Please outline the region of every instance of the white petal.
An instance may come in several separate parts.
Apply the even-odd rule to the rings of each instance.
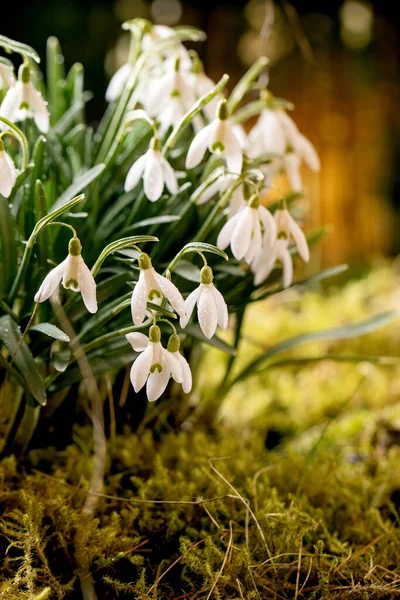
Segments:
[[[49,112],[47,106],[47,104],[39,92],[35,88],[31,82],[25,85],[28,85],[29,102],[33,115],[34,120],[39,130],[44,133],[47,133],[49,129]]]
[[[252,235],[253,223],[253,209],[246,207],[243,211],[238,214],[238,223],[232,234],[231,243],[231,249],[234,256],[237,260],[241,260],[244,257],[248,250],[250,245]]]
[[[144,386],[148,377],[153,358],[153,344],[149,343],[146,349],[137,357],[132,366],[130,374],[131,382],[134,388],[134,391],[137,392]]]
[[[115,72],[110,81],[107,88],[105,97],[107,102],[115,101],[122,93],[124,87],[132,71],[132,66],[130,63],[126,63]]]
[[[301,156],[305,162],[312,171],[317,172],[320,170],[320,160],[318,155],[313,145],[304,135],[300,134],[298,142],[298,151]]]
[[[0,116],[1,116],[12,122],[16,121],[16,117],[22,100],[22,85],[19,81],[16,86],[9,89],[1,105],[0,112]],[[6,125],[3,123],[1,123],[1,129],[5,129]]]
[[[96,295],[96,284],[93,276],[90,270],[85,263],[81,255],[80,258],[78,272],[78,281],[84,304],[90,313],[95,313],[98,309]]]
[[[138,183],[144,171],[146,164],[147,157],[147,153],[137,159],[130,168],[127,175],[125,182],[124,188],[125,192],[131,191]]]
[[[171,281],[166,278],[155,272],[154,275],[157,284],[159,288],[163,294],[180,317],[184,316],[185,312],[185,304],[181,294],[178,289]]]
[[[300,174],[300,158],[297,154],[293,153],[288,153],[284,158],[285,169],[293,191],[299,192],[303,190],[302,182]]]
[[[195,204],[200,205],[204,204],[209,200],[216,194],[221,191],[221,187],[223,187],[223,183],[221,186],[221,180],[224,178],[220,177],[208,185],[205,189],[200,195],[197,200]]]
[[[306,238],[302,230],[293,218],[289,214],[288,223],[289,227],[289,231],[291,234],[295,242],[299,252],[300,256],[304,262],[308,262],[310,258],[309,250]]]
[[[246,132],[243,126],[239,124],[232,126],[232,131],[236,137],[239,142],[241,148],[244,150],[248,148],[248,140]]]
[[[289,145],[297,151],[299,136],[301,135],[295,123],[291,117],[287,113],[282,110],[277,110],[276,114],[285,132],[288,144]]]
[[[146,155],[146,164],[143,177],[144,187],[144,191],[148,199],[153,202],[158,200],[161,197],[164,186],[164,181],[159,151],[149,150]]]
[[[217,247],[223,250],[230,245],[233,232],[238,223],[238,219],[242,216],[242,211],[228,220],[222,228],[218,236],[217,241]]]
[[[67,265],[67,259],[66,259],[47,274],[34,298],[34,302],[42,302],[46,300],[53,294],[60,283],[66,269]]]
[[[141,352],[146,349],[149,343],[149,340],[147,336],[140,332],[133,332],[126,334],[126,338],[136,352]]]
[[[222,144],[223,142],[225,149],[223,155],[226,160],[227,166],[230,172],[239,174],[241,173],[243,160],[242,152],[239,140],[235,134],[232,130],[228,122],[226,122],[226,126],[224,129]]]
[[[162,137],[167,131],[171,125],[173,126],[177,124],[183,116],[184,112],[181,102],[176,98],[174,97],[169,99],[167,104],[163,111],[157,116],[160,122],[159,131],[159,135]]]
[[[168,382],[170,378],[170,374],[168,370],[164,368],[160,374],[157,370],[153,373],[151,373],[147,381],[146,391],[148,400],[151,402],[156,401],[162,394],[165,390],[167,386]]]
[[[172,378],[178,383],[182,383],[183,379],[181,366],[175,354],[170,352],[163,348],[162,353],[164,364],[164,368],[167,368],[171,374]]]
[[[0,154],[0,193],[6,198],[10,197],[11,192],[16,180],[16,171],[15,166],[12,160],[4,150]]]
[[[228,218],[232,218],[234,216],[244,208],[245,208],[246,204],[243,198],[243,194],[241,189],[237,188],[232,195],[229,202],[229,213]]]
[[[260,284],[268,278],[274,267],[276,260],[277,245],[276,244],[267,252],[263,252],[256,260],[252,265],[252,269],[255,274],[254,281],[254,285],[258,286]]]
[[[200,163],[203,158],[207,148],[209,139],[210,129],[210,124],[201,131],[196,135],[191,144],[189,148],[187,156],[185,165],[187,169],[191,169],[195,167]]]
[[[228,311],[226,303],[220,291],[213,285],[213,293],[217,311],[218,325],[225,330],[228,326]]]
[[[279,256],[282,262],[283,266],[283,285],[285,289],[290,286],[292,282],[293,278],[293,265],[292,258],[287,248],[281,248]]]
[[[277,235],[277,229],[275,220],[267,208],[262,205],[258,208],[260,219],[264,229],[264,233],[263,237],[265,242],[271,246],[275,243]]]
[[[264,110],[261,115],[258,121],[249,134],[249,140],[256,146],[259,151],[259,154],[270,153],[283,154],[286,150],[287,143],[285,133],[281,123],[277,115],[276,111],[270,110]]]
[[[179,352],[174,353],[180,365],[182,374],[182,387],[185,394],[190,393],[192,386],[192,377],[191,370],[187,361]]]
[[[165,158],[161,156],[161,163],[164,180],[167,188],[171,194],[176,194],[178,191],[178,185],[176,175],[174,170]]]
[[[151,95],[147,98],[145,106],[146,106],[146,110],[150,116],[157,116],[162,109],[164,104],[169,101],[170,95],[173,90],[174,78],[174,72],[169,72],[161,78],[157,85],[154,85],[151,91]]]
[[[202,289],[199,285],[199,287],[192,291],[186,299],[184,304],[185,306],[185,314],[180,319],[180,324],[181,328],[185,328],[192,314],[195,305],[200,295]]]
[[[198,303],[198,318],[200,326],[205,336],[210,339],[214,334],[216,330],[218,322],[218,316],[216,303],[213,291],[213,284],[209,284],[207,285],[202,285],[200,297]]]
[[[253,210],[253,221],[252,236],[249,247],[245,255],[245,260],[247,264],[251,264],[255,258],[259,255],[262,249],[262,239],[261,226],[259,218],[258,210]]]
[[[146,284],[144,273],[145,272],[141,271],[139,277],[139,279],[134,288],[131,299],[131,310],[132,318],[134,325],[140,325],[144,321],[146,313],[148,294],[149,291]]]

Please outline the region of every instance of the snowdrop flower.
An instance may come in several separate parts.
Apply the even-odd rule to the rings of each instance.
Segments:
[[[251,264],[254,259],[259,255],[264,245],[272,247],[276,239],[276,224],[274,219],[268,210],[261,204],[259,195],[255,194],[250,199],[247,206],[226,222],[220,232],[217,241],[217,246],[221,249],[225,249],[230,245],[233,254],[238,261],[244,258],[247,263]]]
[[[222,194],[230,188],[236,182],[239,177],[239,175],[222,172],[223,173],[218,176],[197,195],[196,204],[200,205],[204,204],[217,194]],[[231,195],[229,203],[229,218],[235,214],[246,205],[241,188],[240,187],[236,187]]]
[[[252,269],[255,275],[253,284],[258,285],[264,281],[272,271],[277,260],[281,261],[283,268],[283,284],[285,288],[291,285],[293,278],[293,264],[291,255],[288,249],[291,236],[297,247],[300,256],[304,262],[308,262],[310,257],[307,241],[303,232],[286,208],[281,208],[276,211],[274,215],[277,231],[277,239],[272,249],[266,253],[264,252],[259,255],[252,265]]]
[[[16,180],[16,169],[13,160],[9,156],[5,150],[4,143],[0,137],[0,193],[6,198],[10,197],[11,192]]]
[[[200,273],[200,286],[193,291],[185,300],[185,315],[180,317],[180,324],[182,328],[186,327],[196,304],[198,308],[197,312],[200,327],[206,337],[210,339],[215,333],[217,326],[226,329],[228,325],[228,313],[227,306],[221,293],[215,287],[213,283],[213,272],[209,266],[204,266]]]
[[[197,166],[203,158],[207,148],[213,153],[220,154],[226,161],[229,172],[240,174],[242,169],[243,158],[239,139],[234,132],[229,120],[228,110],[227,105],[225,100],[221,100],[218,106],[217,115],[214,121],[201,130],[194,138],[189,148],[186,160],[186,168],[191,169]]]
[[[178,359],[161,345],[161,331],[157,325],[153,325],[149,331],[149,338],[141,333],[135,332],[127,334],[126,337],[134,350],[141,353],[132,366],[130,374],[131,382],[136,393],[142,389],[147,381],[146,390],[148,400],[152,402],[158,399],[167,387],[168,382],[171,377],[179,383],[183,382],[181,367]]]
[[[135,325],[140,325],[146,317],[147,301],[154,301],[158,298],[165,297],[179,316],[183,316],[185,312],[185,308],[184,301],[178,289],[171,281],[157,273],[152,266],[150,257],[146,253],[141,253],[138,260],[140,269],[139,279],[132,294],[131,305],[132,320]]]
[[[115,72],[110,81],[106,90],[105,98],[107,102],[111,102],[117,100],[121,94],[133,70],[133,65],[130,63],[125,63]]]
[[[169,26],[163,25],[151,25],[150,26],[144,35],[142,42],[143,50],[149,50],[153,44],[159,40],[168,38],[175,34],[175,30]],[[178,40],[173,46],[164,50],[163,53],[166,57],[170,57],[175,61],[177,55],[181,63],[181,67],[186,70],[191,69],[192,63],[188,51]]]
[[[205,74],[202,61],[198,57],[196,52],[192,59],[192,71],[191,76],[193,88],[196,99],[198,99],[202,96],[212,91],[215,87],[215,82]],[[212,121],[215,116],[220,98],[216,96],[204,106],[203,110],[208,120]]]
[[[167,347],[168,352],[177,359],[181,369],[182,379],[182,388],[185,394],[190,393],[192,386],[192,376],[191,371],[189,365],[187,361],[184,357],[179,351],[180,347],[180,337],[175,333],[170,336]],[[173,372],[172,374],[172,378],[175,379]],[[179,383],[181,381],[175,380]]]
[[[150,149],[135,162],[131,167],[127,175],[124,188],[126,192],[131,191],[138,183],[143,176],[144,191],[148,199],[153,202],[158,200],[161,196],[165,185],[171,194],[176,194],[178,190],[177,178],[173,169],[164,157],[160,151],[160,143],[159,139],[154,137],[151,142]]]
[[[9,89],[4,99],[0,108],[0,115],[12,122],[23,120],[28,116],[32,116],[39,130],[46,134],[49,129],[49,113],[47,108],[47,104],[31,82],[30,77],[30,70],[28,64],[23,64],[20,68],[19,79],[15,86]]]
[[[0,89],[4,88],[8,88],[14,86],[16,82],[13,69],[12,64],[7,62],[2,62],[0,57]]]
[[[97,313],[96,284],[91,272],[85,263],[81,255],[81,251],[82,247],[80,241],[77,237],[73,237],[69,242],[67,258],[55,268],[50,271],[43,281],[39,289],[34,298],[35,302],[42,302],[46,300],[55,293],[61,281],[64,288],[69,289],[75,292],[81,292],[83,301],[89,313]]]
[[[151,86],[148,93],[148,97],[145,101],[145,107],[148,114],[153,117],[157,117],[160,122],[160,134],[162,135],[167,131],[170,126],[175,126],[192,106],[195,102],[195,98],[192,86],[187,75],[180,70],[180,62],[177,58],[173,67],[168,68],[167,72],[156,82]]]
[[[277,154],[283,157],[273,160],[269,170],[271,175],[281,170],[286,170],[293,191],[302,191],[302,185],[300,170],[301,162],[304,161],[311,170],[317,173],[320,169],[320,160],[314,147],[308,139],[300,133],[295,123],[283,109],[274,109],[265,108],[262,112],[256,124],[250,132],[248,138],[250,151],[253,156],[258,156],[265,153]]]

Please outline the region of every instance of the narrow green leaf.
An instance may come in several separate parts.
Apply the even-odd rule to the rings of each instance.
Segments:
[[[43,136],[39,136],[34,146],[32,153],[32,161],[34,165],[31,176],[31,180],[29,188],[29,192],[26,196],[26,201],[24,207],[24,223],[25,239],[28,238],[36,223],[43,215],[35,215],[35,204],[36,182],[37,180],[41,180],[43,176],[44,158],[46,143],[46,138]]]
[[[15,226],[8,203],[7,199],[0,195],[0,262],[2,266],[2,275],[0,281],[0,289],[1,293],[8,292],[11,286],[17,271],[17,258],[16,235]]]
[[[60,329],[56,326],[50,323],[41,323],[31,327],[29,331],[37,331],[57,340],[65,342],[69,342],[70,338]]]
[[[91,270],[94,277],[95,277],[100,269],[102,264],[107,257],[111,254],[120,250],[127,247],[141,243],[148,242],[159,242],[158,238],[152,236],[145,235],[141,236],[133,236],[120,239],[110,243],[103,250],[99,256]]]
[[[234,380],[230,383],[229,387],[249,376],[259,369],[262,364],[275,356],[298,346],[319,341],[329,341],[349,339],[368,334],[384,327],[398,318],[399,314],[393,311],[388,311],[374,316],[368,319],[352,324],[325,330],[312,332],[291,338],[273,346],[260,356],[254,360],[236,376]]]
[[[51,123],[54,124],[65,111],[66,105],[62,84],[64,84],[65,77],[64,60],[59,42],[57,38],[52,36],[47,39],[47,59],[46,63],[47,73],[47,80],[48,98]]]
[[[47,401],[45,387],[36,363],[25,341],[20,344],[19,349],[18,346],[22,333],[12,317],[8,315],[4,315],[0,320],[0,338],[3,342],[12,357],[17,350],[14,360],[14,364],[25,382],[27,387],[32,395],[40,405],[44,406]]]
[[[204,343],[214,347],[232,356],[236,355],[235,349],[230,345],[215,335],[210,339],[205,336],[200,328],[198,324],[191,324],[186,326],[182,333],[185,333],[195,338]]]
[[[146,227],[152,225],[158,225],[178,221],[182,218],[178,215],[161,215],[163,216],[158,216],[145,219],[137,222],[122,230],[123,235],[124,234],[131,230],[139,228]]]
[[[37,63],[40,63],[40,58],[36,51],[31,47],[29,45],[18,42],[0,34],[0,47],[2,47],[8,52],[14,52],[32,59]]]
[[[228,261],[228,257],[226,253],[215,246],[211,244],[203,242],[188,242],[182,249],[175,257],[168,266],[166,270],[173,271],[178,263],[185,254],[193,252],[201,253],[204,252],[209,252],[218,255]]]
[[[197,283],[200,281],[200,270],[197,266],[186,260],[181,260],[174,269],[174,273],[187,280]]]
[[[250,68],[243,76],[236,85],[229,97],[228,102],[228,108],[232,114],[236,108],[248,91],[249,91],[252,84],[258,77],[265,68],[268,63],[269,63],[269,59],[262,55]]]
[[[58,199],[54,205],[52,206],[52,210],[55,211],[61,208],[65,205],[67,205],[70,200],[80,192],[86,188],[91,183],[104,171],[105,165],[102,163],[86,171],[78,177],[75,180],[64,192]]]

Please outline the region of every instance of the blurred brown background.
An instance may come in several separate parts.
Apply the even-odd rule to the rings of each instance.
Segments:
[[[318,176],[304,170],[304,180],[310,205],[308,227],[324,225],[332,229],[319,248],[316,259],[326,265],[348,262],[353,266],[363,266],[376,256],[397,254],[400,250],[400,134],[398,69],[399,65],[399,18],[396,14],[396,3],[346,0],[328,2],[279,0],[276,4],[276,22],[266,51],[271,61],[270,88],[273,93],[291,100],[296,106],[293,116],[303,133],[313,141],[321,157],[322,171]],[[209,74],[216,79],[225,71],[231,74],[231,86],[260,54],[265,53],[265,43],[258,37],[265,13],[265,0],[208,3],[173,0],[126,0],[79,2],[71,0],[29,2],[2,22],[2,34],[30,43],[45,57],[45,41],[48,35],[56,35],[61,41],[68,68],[74,61],[81,61],[87,69],[86,86],[96,94],[88,106],[88,118],[96,122],[104,108],[104,91],[108,78],[125,57],[127,41],[121,34],[120,24],[125,20],[141,16],[171,26],[183,23],[197,26],[207,31],[208,43],[199,49]]]

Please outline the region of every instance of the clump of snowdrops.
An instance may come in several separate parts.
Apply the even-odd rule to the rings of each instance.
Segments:
[[[38,66],[40,60],[34,49],[0,35],[0,45],[9,56],[0,58],[0,236],[0,356],[4,443],[3,452],[27,447],[46,404],[49,414],[65,400],[71,387],[89,375],[100,381],[107,373],[112,377],[128,365],[134,393],[146,393],[149,402],[159,399],[173,379],[185,395],[191,393],[199,343],[210,343],[229,355],[224,384],[226,390],[239,341],[245,307],[293,284],[293,261],[309,261],[309,242],[290,211],[290,202],[302,193],[301,163],[318,172],[320,166],[317,152],[289,115],[292,104],[273,95],[262,83],[268,60],[261,57],[227,95],[228,75],[216,83],[207,76],[197,53],[182,44],[204,41],[204,34],[195,28],[155,26],[137,18],[122,27],[131,33],[129,60],[113,75],[106,92],[107,110],[96,128],[85,122],[85,105],[92,97],[84,88],[83,66],[75,63],[67,74],[57,39],[48,39],[46,86]],[[264,199],[277,174],[285,173],[293,193],[266,207]],[[233,347],[218,337],[218,328],[225,329],[230,325],[234,331]],[[249,132],[243,127],[248,118],[258,118]]]

